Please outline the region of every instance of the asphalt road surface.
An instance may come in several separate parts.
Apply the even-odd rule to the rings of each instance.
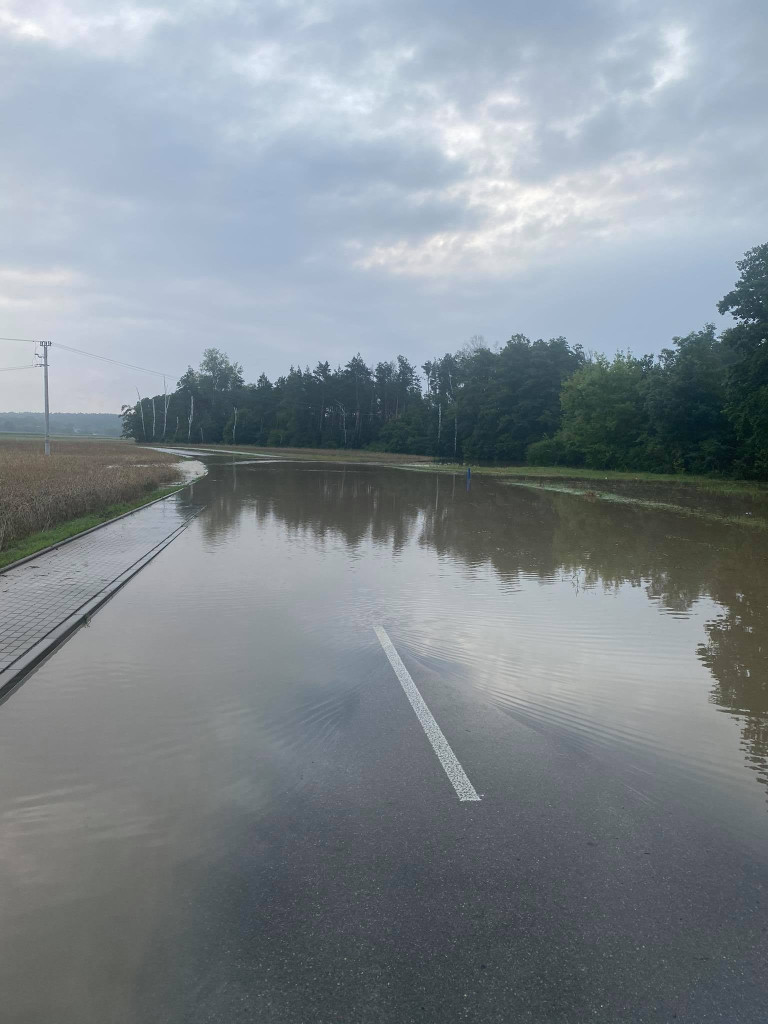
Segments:
[[[207,506],[194,522],[0,707],[0,792],[3,878],[0,905],[0,1019],[14,1024],[315,1022],[761,1022],[768,1006],[768,850],[766,686],[764,540],[750,532],[678,515],[474,480],[390,469],[290,463],[238,465],[216,458],[194,497]]]

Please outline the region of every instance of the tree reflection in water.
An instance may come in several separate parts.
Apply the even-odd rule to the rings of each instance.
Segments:
[[[760,528],[732,525],[667,510],[598,501],[481,478],[474,480],[470,494],[465,491],[463,477],[360,466],[279,463],[250,466],[219,464],[197,487],[197,496],[210,502],[200,524],[210,545],[237,528],[242,516],[255,516],[260,523],[275,518],[292,536],[310,535],[315,541],[340,540],[352,551],[367,543],[389,547],[395,556],[411,541],[471,566],[491,565],[501,579],[512,582],[536,574],[540,579],[578,578],[583,586],[613,589],[626,584],[639,588],[666,613],[685,615],[700,598],[709,598],[723,608],[721,614],[705,624],[707,638],[695,652],[713,676],[712,703],[738,720],[747,764],[768,788],[768,575],[765,571],[768,539]]]

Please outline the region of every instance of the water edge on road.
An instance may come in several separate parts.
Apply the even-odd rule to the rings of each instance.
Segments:
[[[216,456],[194,490],[205,511],[0,709],[0,799],[2,803],[2,964],[5,1011],[11,1021],[205,1021],[672,1020],[762,1021],[765,1001],[768,747],[768,541],[756,532],[672,513],[508,486],[482,477],[466,492],[463,477],[315,463],[239,463]],[[383,626],[481,801],[459,802],[376,637]]]

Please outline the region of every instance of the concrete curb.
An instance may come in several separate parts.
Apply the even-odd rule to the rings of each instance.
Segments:
[[[31,672],[50,656],[66,640],[76,631],[127,582],[143,568],[188,527],[205,506],[202,506],[192,513],[181,525],[94,596],[82,605],[9,666],[0,672],[0,704],[9,698],[20,686]],[[173,495],[168,495],[110,521],[114,521]],[[69,539],[73,540],[85,535],[89,530]],[[50,550],[69,540],[66,540],[45,550]],[[93,528],[97,530],[105,523]]]
[[[0,575],[10,570],[18,567],[44,554],[81,538],[93,532],[162,501],[168,500],[190,484],[184,483],[170,493],[140,505],[135,508],[73,535],[21,558],[0,568]]]

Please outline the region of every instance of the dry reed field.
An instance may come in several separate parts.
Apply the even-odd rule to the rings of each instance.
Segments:
[[[130,442],[77,439],[51,439],[52,456],[43,455],[43,439],[0,438],[0,552],[31,534],[49,529],[69,520],[96,513],[118,504],[137,501],[153,491],[181,480],[177,457],[161,452],[139,448]]]

